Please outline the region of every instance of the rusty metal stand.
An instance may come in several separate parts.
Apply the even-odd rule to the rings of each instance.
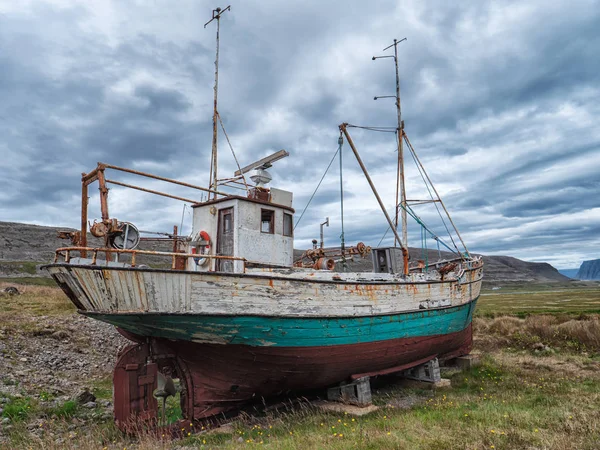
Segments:
[[[148,344],[135,344],[127,347],[121,352],[113,373],[113,378],[114,394],[113,392],[115,422],[122,431],[134,431],[140,423],[155,425],[158,414],[158,405],[153,393],[157,386],[157,379],[158,365],[154,362],[147,362],[150,354]]]

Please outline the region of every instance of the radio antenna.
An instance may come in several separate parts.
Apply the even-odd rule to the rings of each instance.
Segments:
[[[218,93],[218,79],[219,57],[219,43],[220,21],[221,15],[230,9],[230,5],[223,9],[218,7],[212,11],[212,17],[208,22],[204,24],[204,28],[213,21],[217,20],[216,41],[215,77],[214,92],[213,128],[211,163],[210,176],[210,184],[209,188],[216,191],[217,187],[217,164],[218,160],[217,155],[217,119],[218,111],[217,107]],[[217,199],[217,194],[215,191],[213,199]]]
[[[408,38],[404,38],[400,40],[394,39],[393,43],[381,51],[385,51],[394,46],[394,56],[373,56],[372,60],[387,58],[394,58],[396,78],[396,96],[384,96],[374,97],[374,101],[380,98],[395,98],[396,102],[398,125],[397,131],[398,147],[398,161],[397,176],[395,225],[398,229],[398,217],[399,209],[401,209],[402,223],[402,239],[401,246],[408,249],[407,238],[407,225],[406,198],[403,153],[403,146],[404,124],[401,118],[400,85],[398,63],[398,54],[397,45]],[[399,201],[399,192],[400,194],[400,204]],[[395,245],[397,244],[397,240],[395,240]]]

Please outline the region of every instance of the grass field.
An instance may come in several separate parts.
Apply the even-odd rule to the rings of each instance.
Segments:
[[[173,439],[168,436],[142,434],[136,438],[119,433],[110,419],[93,414],[67,402],[49,411],[40,401],[46,393],[42,385],[37,392],[21,392],[20,397],[0,393],[6,400],[1,416],[11,418],[12,428],[6,433],[8,439],[2,448],[71,449],[224,449],[259,447],[284,449],[598,449],[600,440],[600,317],[600,287],[596,284],[576,284],[533,286],[519,285],[483,292],[474,321],[475,351],[482,355],[483,365],[465,372],[448,369],[442,374],[452,380],[452,388],[435,391],[402,388],[392,377],[377,381],[373,400],[381,409],[367,416],[354,417],[341,413],[324,413],[308,402],[285,406],[274,412],[242,417],[217,430],[207,430],[189,423],[182,424],[182,438]],[[3,307],[0,321],[10,320],[21,325],[10,328],[10,333],[16,333],[29,321],[33,322],[42,314],[70,315],[74,311],[60,290],[28,285],[21,296],[2,297]],[[109,377],[90,386],[100,399],[111,398],[111,385]],[[10,339],[9,333],[5,333],[3,339]]]
[[[435,392],[400,388],[388,381],[388,386],[375,394],[375,402],[381,409],[365,417],[354,417],[341,413],[323,413],[309,403],[282,408],[276,413],[239,419],[215,432],[184,424],[183,439],[146,435],[135,438],[122,435],[109,420],[92,419],[84,432],[68,431],[73,419],[78,414],[77,407],[50,412],[41,410],[32,403],[19,402],[13,414],[27,406],[27,414],[11,433],[12,444],[5,448],[84,449],[125,449],[218,448],[229,449],[258,446],[275,449],[344,449],[351,448],[374,449],[519,449],[527,448],[578,449],[596,449],[600,438],[600,419],[597,413],[597,406],[600,399],[600,380],[597,374],[598,366],[586,365],[586,358],[572,355],[534,356],[519,352],[485,356],[483,366],[469,371],[451,374],[452,388]],[[46,432],[39,437],[31,438],[27,424],[27,416]],[[62,436],[63,442],[55,443],[55,436]]]
[[[493,316],[505,314],[514,315],[522,315],[545,313],[567,313],[571,314],[592,313],[600,313],[600,283],[592,282],[573,282],[571,283],[563,283],[534,285],[518,284],[510,285],[498,290],[483,290],[477,307],[476,314],[482,316]]]

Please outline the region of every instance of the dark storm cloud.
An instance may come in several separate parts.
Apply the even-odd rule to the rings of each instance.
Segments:
[[[600,132],[595,122],[600,112],[598,81],[600,41],[600,6],[597,1],[480,3],[441,4],[437,2],[351,2],[343,5],[324,2],[266,2],[234,4],[222,20],[219,110],[242,166],[284,147],[292,154],[272,168],[275,186],[293,190],[296,211],[302,211],[336,149],[340,122],[373,126],[396,126],[393,99],[372,100],[374,96],[394,94],[394,73],[391,59],[371,61],[394,38],[409,37],[399,46],[403,116],[409,136],[460,227],[471,250],[533,259],[546,258],[564,267],[579,258],[594,259],[589,249],[600,222],[598,210],[599,179],[593,168],[600,164]],[[98,160],[206,184],[211,137],[215,23],[202,30],[213,4],[182,1],[177,7],[159,1],[142,7],[135,2],[82,3],[65,7],[39,1],[30,6],[0,6],[0,151],[5,158],[0,163],[0,219],[61,225],[70,210],[76,225],[80,172],[92,170]],[[344,154],[347,240],[376,245],[388,228],[346,144]],[[389,209],[393,210],[396,151],[394,134],[349,130]],[[339,171],[336,159],[295,234],[299,243],[309,243],[325,216],[332,217],[327,236],[339,240]],[[120,189],[114,190],[119,215],[136,216],[145,227],[170,228],[181,206],[150,202],[142,193],[123,202]],[[415,184],[420,179],[407,152],[408,197],[428,194]],[[236,169],[225,140],[221,134],[220,173],[227,174]],[[443,228],[434,212],[418,212],[440,235]],[[419,243],[419,227],[411,224],[410,240]]]
[[[78,189],[80,172],[91,170],[97,161],[108,159],[113,164],[130,165],[141,159],[166,162],[180,159],[189,153],[198,151],[199,133],[209,123],[183,116],[193,105],[187,95],[173,88],[158,86],[148,82],[133,83],[130,95],[119,99],[110,92],[115,83],[139,69],[160,74],[178,71],[197,76],[200,70],[191,62],[206,55],[206,49],[196,44],[179,45],[162,42],[154,36],[141,35],[112,48],[78,29],[75,24],[87,14],[80,8],[62,11],[47,7],[31,15],[1,16],[0,48],[4,49],[0,77],[0,90],[3,100],[1,128],[5,147],[18,156],[14,162],[19,169],[4,177],[9,194],[3,201],[3,208],[35,208],[43,204],[63,201]],[[53,53],[41,32],[38,36],[32,31],[47,21],[63,23],[69,34],[73,32],[82,43],[74,48],[59,40],[56,44],[63,49],[69,68],[60,75],[50,73],[45,63]],[[8,32],[15,29],[15,21],[22,22],[22,28],[29,31],[25,37],[21,31]],[[26,46],[22,53],[16,46]]]
[[[135,88],[134,93],[136,97],[144,99],[148,102],[147,110],[149,114],[154,115],[161,113],[171,114],[186,111],[191,105],[182,93],[171,89],[162,89],[147,85],[140,85]]]
[[[532,218],[538,216],[548,215],[567,214],[576,211],[592,208],[598,206],[598,201],[595,194],[600,187],[600,182],[595,189],[582,189],[572,188],[566,189],[561,192],[549,193],[544,196],[535,196],[539,198],[527,199],[516,198],[499,206],[500,212],[506,217],[525,217]]]
[[[99,118],[95,126],[81,136],[81,145],[97,156],[109,155],[114,164],[121,165],[131,164],[138,160],[150,160],[164,162],[184,156],[197,149],[198,130],[207,127],[209,123],[189,122],[176,116],[177,112],[185,111],[189,105],[178,92],[166,91],[140,86],[135,89],[134,97],[143,101],[139,104],[122,106]]]

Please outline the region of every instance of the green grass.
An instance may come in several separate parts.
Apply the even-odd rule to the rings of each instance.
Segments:
[[[27,397],[21,398],[11,398],[9,402],[4,405],[3,408],[2,417],[9,418],[12,422],[16,422],[23,421],[29,418],[32,413],[37,411],[37,404],[31,398]]]
[[[596,412],[600,399],[600,348],[598,316],[581,313],[600,310],[600,286],[572,284],[540,286],[514,285],[505,289],[483,292],[475,321],[475,350],[484,354],[483,365],[466,372],[446,372],[452,381],[452,388],[435,392],[403,388],[392,383],[374,394],[374,403],[381,407],[377,412],[359,418],[339,413],[326,413],[307,403],[255,416],[245,416],[233,422],[229,430],[208,433],[198,424],[184,423],[183,439],[144,434],[135,437],[125,435],[117,430],[112,420],[101,417],[100,412],[78,407],[72,399],[55,406],[40,406],[40,401],[51,401],[51,395],[41,386],[34,392],[3,405],[3,417],[10,417],[13,428],[6,433],[10,442],[1,444],[2,448],[86,449],[107,448],[169,449],[176,447],[237,449],[258,446],[274,449],[466,449],[519,449],[523,448],[596,449],[600,438],[600,415]],[[23,295],[4,298],[0,321],[8,333],[29,333],[38,326],[38,315],[72,314],[74,310],[60,289],[26,286]],[[99,400],[112,398],[112,380],[109,376],[92,382],[90,388]],[[167,401],[167,416],[170,424],[180,418],[179,395]],[[401,409],[399,400],[406,397],[415,398],[413,406]],[[552,346],[551,351],[534,351],[532,346],[541,342]],[[31,437],[32,426],[40,432],[40,437]],[[552,315],[537,315],[538,311],[551,311]],[[59,444],[54,443],[57,437],[65,440]],[[526,319],[514,318],[525,314]]]
[[[560,283],[555,286],[549,285],[522,285],[506,287],[499,290],[483,290],[476,309],[476,315],[485,316],[492,316],[504,314],[521,315],[547,313],[566,313],[570,314],[593,313],[600,313],[600,284],[583,285],[574,283],[566,287]]]
[[[453,389],[434,393],[432,397],[424,400],[421,405],[408,410],[400,410],[391,407],[383,408],[369,416],[355,418],[342,414],[326,414],[310,408],[279,417],[268,417],[260,425],[240,421],[234,424],[234,433],[191,437],[184,443],[191,446],[204,445],[208,448],[239,448],[238,437],[247,445],[259,444],[268,448],[289,449],[337,449],[356,448],[367,449],[390,448],[406,449],[523,448],[593,448],[600,437],[595,402],[599,398],[597,385],[591,393],[581,387],[581,380],[573,379],[566,380],[550,379],[539,381],[533,372],[525,374],[501,367],[490,358],[483,368],[452,376]],[[598,383],[587,380],[593,386]]]
[[[52,278],[46,277],[0,277],[0,282],[22,285],[29,286],[27,285],[38,286],[55,287],[57,286],[55,282]]]
[[[518,448],[593,448],[600,437],[600,419],[596,413],[596,403],[600,397],[600,385],[597,378],[566,377],[560,373],[541,378],[538,371],[503,366],[493,358],[486,358],[483,367],[452,375],[452,389],[436,392],[411,409],[401,410],[388,406],[368,416],[355,418],[341,413],[326,414],[310,407],[279,416],[268,417],[259,424],[240,421],[234,424],[234,433],[189,437],[188,445],[204,444],[208,447],[236,448],[240,445],[237,441],[240,436],[246,445],[258,444],[277,449],[358,448],[368,449],[387,448],[409,449]],[[421,391],[413,391],[412,395],[421,395]]]
[[[104,378],[98,379],[93,382],[91,391],[95,395],[97,399],[104,400],[112,400],[112,392],[113,388],[112,379],[112,375],[111,375]]]
[[[49,401],[55,398],[55,396],[51,393],[47,391],[43,390],[39,393],[39,399],[45,402]]]
[[[173,397],[168,397],[166,403],[166,413],[165,417],[167,423],[172,424],[183,418],[182,411],[180,404],[180,395],[178,394]],[[159,415],[162,415],[162,399],[158,399],[159,409]]]
[[[50,417],[65,418],[70,418],[76,415],[79,408],[77,402],[73,400],[68,400],[62,404],[55,407],[46,409],[45,413]]]
[[[19,382],[18,380],[13,379],[6,376],[2,376],[0,379],[0,381],[3,385],[8,386],[18,386]]]
[[[36,269],[38,265],[44,264],[43,262],[29,261],[4,261],[0,263],[1,266],[7,266],[14,270],[22,273],[26,273],[30,274],[35,275],[37,271]]]
[[[27,321],[30,326],[34,327],[38,326],[37,321],[32,318],[40,315],[49,316],[64,315],[76,312],[76,308],[59,288],[55,285],[51,287],[32,285],[24,285],[18,288],[21,294],[9,296],[6,295],[1,297],[2,307],[0,311],[0,326],[5,325],[9,328],[18,323]],[[0,278],[0,290],[12,285],[3,278]]]

